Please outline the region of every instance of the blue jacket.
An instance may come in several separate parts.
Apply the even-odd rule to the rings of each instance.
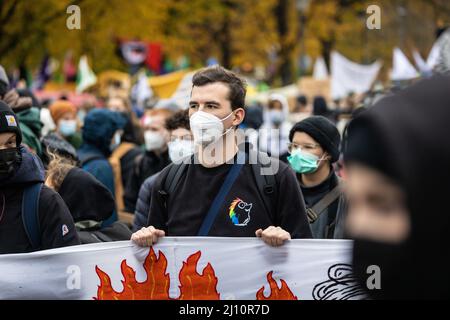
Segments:
[[[115,198],[114,177],[113,170],[108,160],[103,153],[94,146],[87,143],[84,143],[78,151],[78,155],[81,165],[82,169],[90,173],[108,189],[113,195]],[[117,213],[114,209],[114,211],[110,218],[104,221],[103,226],[107,226],[118,220],[117,219]]]
[[[115,197],[114,180],[113,170],[108,160],[111,153],[110,147],[112,138],[116,131],[123,128],[126,123],[126,119],[118,113],[105,109],[94,109],[88,113],[84,121],[83,132],[83,143],[78,151],[78,155],[82,168],[91,174],[112,192]],[[104,221],[103,226],[108,226],[117,220],[117,214],[115,210],[111,217]]]

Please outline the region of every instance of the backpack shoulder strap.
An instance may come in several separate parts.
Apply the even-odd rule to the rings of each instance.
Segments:
[[[24,190],[22,202],[22,218],[25,230],[28,238],[32,246],[33,250],[38,250],[41,246],[41,236],[39,218],[39,204],[40,194],[43,184],[44,183],[35,183]]]
[[[141,153],[136,156],[134,160],[134,171],[135,175],[139,177],[141,173],[141,167],[144,157],[144,153]]]
[[[184,172],[187,167],[187,165],[183,163],[179,164],[174,164],[172,168],[170,170],[164,184],[165,188],[169,195],[173,193],[181,178]]]
[[[312,223],[316,221],[319,217],[322,212],[331,205],[334,201],[338,199],[342,193],[342,188],[340,184],[338,183],[339,184],[335,187],[320,200],[310,208],[307,208],[307,216],[310,223]]]
[[[181,178],[187,168],[187,164],[183,162],[178,164],[173,163],[169,165],[167,174],[163,181],[163,188],[157,191],[160,196],[164,206],[167,209],[168,200],[169,196],[173,193]]]
[[[272,159],[266,154],[262,152],[250,150],[250,161],[254,177],[256,181],[259,192],[263,200],[263,203],[266,210],[270,215],[273,222],[276,200],[276,193],[277,189],[275,177],[275,173],[271,171],[272,165]]]
[[[127,153],[136,146],[135,144],[127,142],[123,142],[114,150],[110,157],[111,158],[117,159],[119,160]]]
[[[115,195],[118,212],[123,212],[125,207],[123,198],[124,196],[124,186],[122,182],[122,175],[121,158],[129,151],[135,146],[131,143],[124,142],[116,148],[112,154],[109,159],[109,163],[110,163],[113,170],[114,178]]]

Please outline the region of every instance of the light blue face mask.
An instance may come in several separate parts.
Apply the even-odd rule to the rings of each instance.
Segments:
[[[301,174],[306,174],[315,172],[318,168],[319,164],[319,161],[321,161],[318,156],[308,153],[304,152],[297,148],[287,159],[294,171]]]
[[[77,127],[77,123],[76,120],[60,120],[59,127],[59,131],[61,134],[62,135],[66,137],[74,135],[76,132]]]

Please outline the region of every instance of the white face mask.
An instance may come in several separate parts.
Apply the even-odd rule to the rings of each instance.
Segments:
[[[122,133],[119,131],[117,131],[114,135],[112,139],[112,142],[110,146],[111,151],[115,150],[120,144],[121,142],[121,137]]]
[[[221,119],[209,113],[202,111],[196,111],[190,118],[190,124],[191,130],[193,134],[195,144],[202,145],[208,145],[220,139],[224,135],[228,133],[232,128],[231,126],[225,133],[224,128],[223,121],[229,118],[233,113],[232,111],[226,118]]]
[[[269,110],[269,117],[271,122],[275,125],[280,125],[284,120],[284,115],[283,111],[279,110]]]
[[[144,132],[145,146],[147,151],[152,151],[162,149],[162,148],[165,144],[165,140],[163,136],[160,133],[148,130]]]
[[[169,155],[170,158],[172,162],[176,164],[181,163],[181,160],[187,157],[192,155],[194,152],[194,144],[192,140],[185,140],[177,139],[168,143]]]

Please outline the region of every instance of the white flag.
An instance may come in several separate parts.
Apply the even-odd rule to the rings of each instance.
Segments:
[[[391,74],[391,80],[395,81],[408,80],[416,78],[419,76],[418,72],[401,50],[398,48],[394,48],[393,55],[393,66]]]
[[[369,90],[376,78],[382,65],[381,62],[377,61],[369,65],[364,65],[358,64],[349,60],[337,52],[335,51],[331,53],[331,86],[332,98],[335,99],[346,97],[350,92],[359,93],[363,93]]]
[[[97,78],[93,71],[91,69],[88,63],[87,57],[84,55],[80,58],[78,68],[77,82],[76,93],[80,93],[97,82]]]
[[[132,95],[136,102],[139,109],[142,110],[144,109],[144,105],[145,101],[153,96],[153,92],[148,82],[148,78],[145,73],[146,72],[141,72],[135,85],[133,86],[132,91]]]
[[[433,70],[428,65],[423,59],[419,52],[416,50],[414,50],[413,53],[413,57],[415,61],[415,63],[421,73],[426,74],[431,72]]]
[[[439,59],[440,53],[441,44],[441,40],[442,38],[441,37],[436,40],[431,49],[426,62],[428,67],[432,70],[437,64]]]
[[[324,61],[323,57],[318,57],[315,62],[314,67],[313,74],[313,78],[316,80],[323,80],[328,78],[328,72],[325,61]]]

